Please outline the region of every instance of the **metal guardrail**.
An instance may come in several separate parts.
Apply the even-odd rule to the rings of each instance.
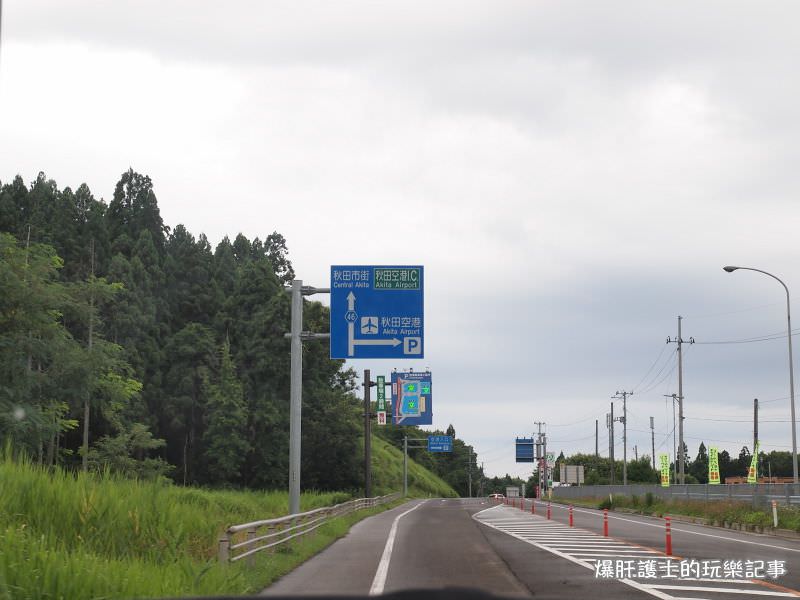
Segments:
[[[398,492],[384,496],[355,499],[329,507],[325,507],[286,516],[230,526],[219,540],[218,555],[220,563],[234,562],[246,558],[252,560],[256,553],[279,545],[312,532],[333,519],[363,509],[375,507],[398,499],[402,495]]]
[[[699,484],[671,485],[665,488],[657,484],[651,485],[645,484],[613,485],[561,486],[552,488],[554,497],[564,498],[607,497],[610,493],[630,496],[643,496],[647,493],[664,500],[696,500],[708,502],[715,501],[733,501],[748,502],[754,507],[764,508],[770,506],[773,500],[780,504],[789,505],[800,505],[800,486],[791,483],[779,484],[761,483],[763,484],[721,484],[717,485]]]

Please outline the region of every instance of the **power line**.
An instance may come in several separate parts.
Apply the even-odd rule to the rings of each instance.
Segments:
[[[572,442],[581,441],[593,438],[596,437],[592,434],[589,436],[567,440],[550,440],[550,443],[554,444],[557,443],[568,443]]]
[[[690,420],[708,421],[717,422],[744,423],[752,423],[754,419],[721,419],[715,418],[693,417],[685,417],[685,419]],[[780,423],[791,422],[791,420],[787,419],[769,420],[759,419],[759,423]]]
[[[710,441],[731,444],[737,445],[742,444],[743,446],[747,445],[747,442],[743,443],[741,440],[737,441],[726,440],[722,440],[710,438],[701,438],[685,436],[687,440],[688,439],[705,442],[706,441]],[[792,448],[788,445],[767,444],[760,441],[759,443],[761,447],[782,448]]]
[[[677,367],[677,361],[676,359],[671,368],[660,380],[653,384],[649,385],[647,389],[639,391],[639,395],[645,394],[655,389],[668,378],[674,372]],[[674,359],[677,355],[677,350],[676,353],[672,355]],[[669,363],[668,361],[661,370],[666,367]]]
[[[675,361],[677,354],[677,349],[673,353],[669,354],[667,359],[656,374],[643,386],[649,389],[643,390],[634,390],[640,395],[646,393],[659,384],[657,383],[654,387],[653,382],[656,381],[661,374],[674,359]],[[641,381],[639,385],[641,386]]]
[[[596,415],[589,418],[579,420],[571,423],[561,424],[549,424],[550,427],[567,427],[597,419],[603,414],[601,413]]]
[[[697,344],[710,345],[716,345],[739,344],[778,340],[787,338],[787,333],[783,332],[774,332],[776,333],[765,334],[748,338],[744,338],[732,340],[718,340],[698,342],[696,341]],[[792,337],[800,335],[800,329],[792,329]]]
[[[637,391],[639,387],[647,377],[653,369],[660,359],[667,347],[666,345],[663,345],[657,357],[645,374],[641,379],[633,388],[634,391]]]
[[[775,302],[771,303],[765,304],[735,310],[715,313],[710,313],[699,315],[692,315],[684,318],[695,319],[711,318],[713,317],[726,316],[734,314],[739,314],[745,312],[778,305],[782,305],[782,302]]]

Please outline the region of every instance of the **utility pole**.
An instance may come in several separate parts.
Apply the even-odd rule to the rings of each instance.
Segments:
[[[623,416],[619,418],[623,425],[623,485],[627,485],[627,417],[626,400],[628,395],[633,395],[633,392],[622,391],[622,392],[617,391],[613,398],[623,398]]]
[[[371,421],[372,415],[371,411],[370,388],[377,383],[370,380],[370,369],[365,369],[363,382],[364,390],[364,434],[365,438],[364,447],[364,470],[365,492],[365,497],[369,498],[372,497],[371,480]]]
[[[545,432],[542,438],[543,445],[544,459],[545,489],[549,491],[549,479],[550,477],[549,472],[549,468],[547,456],[547,437]]]
[[[609,453],[611,466],[610,477],[610,484],[615,485],[615,456],[614,447],[615,443],[614,438],[614,404],[612,400],[611,405],[610,420]]]
[[[595,438],[595,458],[599,457],[599,447],[598,443],[599,433],[599,420],[596,419]]]
[[[468,497],[472,499],[472,476],[471,472],[472,464],[472,446],[467,446],[468,453],[467,457],[468,465],[467,463],[468,481],[468,486],[469,490]]]
[[[538,428],[538,434],[536,446],[539,470],[539,492],[538,496],[540,499],[543,495],[543,491],[545,487],[546,454],[543,450],[543,437],[542,426],[546,424],[543,422],[536,422],[534,423]]]
[[[667,343],[676,343],[678,356],[678,392],[677,396],[678,400],[678,460],[679,464],[678,466],[680,478],[680,484],[685,484],[685,465],[683,427],[684,416],[683,407],[683,381],[682,358],[682,345],[685,343],[693,344],[695,339],[690,337],[688,341],[684,341],[681,336],[681,327],[682,317],[678,315],[678,334],[676,339],[667,338]]]
[[[303,296],[321,293],[330,293],[330,288],[317,288],[309,286],[303,286],[302,280],[295,279],[286,291],[291,292],[291,331],[283,336],[291,339],[290,386],[290,438],[289,461],[289,514],[299,513],[300,507],[301,430],[302,400],[302,341],[331,338],[329,333],[314,333],[302,331],[303,321]]]
[[[754,432],[753,453],[757,454],[757,447],[759,439],[758,432],[758,400],[757,397],[754,401]],[[758,464],[758,459],[756,454],[756,463]]]
[[[670,394],[664,394],[664,397],[672,398],[673,414],[673,464],[674,482],[677,483],[678,481],[678,462],[677,453],[676,430],[676,418],[675,409],[677,398],[677,394],[674,393]]]
[[[638,447],[636,444],[634,447],[635,461],[638,461]]]
[[[654,434],[654,419],[651,415],[650,420],[651,437],[652,451],[652,459],[653,469],[656,469],[655,455]]]

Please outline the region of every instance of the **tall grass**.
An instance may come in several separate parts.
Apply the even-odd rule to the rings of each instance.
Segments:
[[[207,559],[213,557],[219,534],[228,524],[285,514],[288,500],[285,492],[266,492],[212,491],[194,488],[183,488],[160,482],[147,482],[124,479],[112,475],[74,474],[59,470],[49,472],[28,463],[1,460],[0,467],[0,527],[32,531],[50,544],[58,544],[65,550],[80,548],[110,558],[141,558],[156,561],[167,561],[187,556],[197,559]],[[305,510],[346,500],[347,495],[335,493],[304,493],[301,502]]]
[[[287,492],[219,491],[178,487],[167,483],[128,480],[109,474],[75,474],[59,470],[47,471],[29,462],[0,456],[0,600],[71,598],[130,598],[240,594],[254,593],[346,533],[352,523],[382,509],[363,511],[340,518],[274,553],[260,553],[252,567],[241,562],[229,565],[218,564],[216,557],[218,538],[227,525],[283,515],[287,513],[288,497]],[[373,471],[378,494],[396,491],[402,487],[402,453],[383,441],[375,439]],[[455,492],[440,479],[417,464],[409,460],[409,484],[412,495],[456,496]],[[305,492],[301,497],[302,511],[348,500],[350,494]]]

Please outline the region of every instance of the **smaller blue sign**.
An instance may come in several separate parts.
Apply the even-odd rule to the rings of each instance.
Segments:
[[[516,462],[519,463],[523,462],[526,463],[531,463],[535,462],[534,458],[535,452],[534,438],[516,438]]]
[[[391,376],[392,390],[392,401],[393,421],[395,425],[431,425],[433,415],[432,406],[432,377],[430,372],[425,372],[393,372]]]
[[[444,435],[432,435],[428,437],[428,452],[452,452],[452,446],[453,440],[452,436]]]

